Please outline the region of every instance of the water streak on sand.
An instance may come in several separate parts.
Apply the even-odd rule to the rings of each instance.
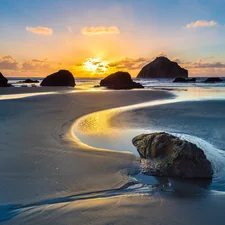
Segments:
[[[214,93],[201,90],[202,94],[200,95],[195,93],[191,95],[190,92],[176,92],[177,96],[175,98],[164,100],[160,100],[138,104],[117,108],[105,110],[89,114],[82,117],[77,120],[71,130],[72,134],[76,140],[81,144],[92,148],[96,148],[107,151],[113,150],[114,151],[122,151],[128,153],[132,153],[138,156],[138,154],[134,146],[132,146],[131,141],[132,138],[137,135],[144,132],[148,133],[160,131],[164,131],[162,130],[146,129],[144,130],[136,128],[132,129],[125,127],[121,127],[119,126],[115,127],[109,122],[114,118],[122,113],[142,108],[157,106],[174,103],[183,102],[190,102],[202,101],[212,99],[224,99],[223,95],[219,96]],[[215,181],[219,177],[221,173],[224,173],[225,163],[225,152],[217,148],[206,141],[200,138],[182,133],[177,133],[171,132],[175,135],[194,143],[199,147],[203,149],[207,157],[212,163],[213,168],[214,172]],[[213,187],[217,185],[217,182],[214,182]]]
[[[153,189],[157,190],[158,187],[155,184],[155,186],[143,184],[140,184],[134,181],[126,184],[120,188],[113,189],[109,190],[105,190],[99,191],[80,194],[58,198],[45,200],[43,201],[32,203],[25,205],[20,204],[8,205],[4,205],[0,206],[0,222],[3,222],[13,218],[21,213],[34,210],[38,208],[43,210],[47,208],[55,205],[56,207],[60,207],[61,204],[66,203],[79,201],[83,201],[96,200],[105,198],[118,197],[129,195],[139,195],[150,194],[150,193]]]

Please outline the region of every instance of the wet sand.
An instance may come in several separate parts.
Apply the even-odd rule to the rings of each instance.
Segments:
[[[220,212],[223,208],[224,203],[221,197],[205,206],[210,197],[202,197],[195,202],[191,199],[176,197],[164,194],[156,190],[152,191],[147,187],[135,183],[129,176],[137,166],[139,159],[132,154],[113,151],[103,151],[85,146],[74,140],[71,129],[75,120],[86,114],[106,109],[172,97],[171,93],[159,91],[142,91],[124,91],[61,93],[57,95],[53,94],[10,100],[0,101],[0,140],[0,220],[6,224],[113,224],[155,224],[159,223],[164,224],[191,224],[187,220],[190,216],[184,214],[193,210],[201,216],[192,217],[193,224],[200,224],[195,221],[203,221],[207,222],[211,221],[202,215],[213,207],[214,218],[218,213],[217,224],[221,221]],[[199,206],[203,208],[200,212]],[[188,218],[183,221],[184,217]]]

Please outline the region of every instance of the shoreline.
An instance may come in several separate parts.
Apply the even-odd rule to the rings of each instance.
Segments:
[[[0,117],[0,134],[1,138],[0,147],[1,151],[0,176],[2,181],[0,184],[0,205],[17,204],[27,204],[51,198],[56,198],[76,194],[107,189],[118,188],[129,182],[129,178],[123,173],[136,162],[136,157],[130,154],[125,154],[118,152],[106,152],[95,149],[92,151],[88,148],[78,145],[68,134],[74,121],[81,116],[95,111],[132,104],[158,98],[163,98],[169,95],[167,92],[151,91],[115,91],[103,92],[89,92],[67,93],[56,95],[47,95],[3,101],[0,101],[1,108]]]
[[[149,186],[130,183],[129,171],[136,167],[137,157],[131,154],[125,154],[121,152],[103,151],[95,148],[91,149],[76,143],[71,135],[72,126],[76,120],[84,115],[107,109],[167,98],[172,96],[169,92],[148,90],[144,91],[133,91],[88,92],[66,93],[55,95],[46,95],[12,100],[0,101],[1,110],[0,115],[0,134],[2,138],[0,144],[0,155],[0,175],[1,179],[0,190],[1,220],[8,224],[21,224],[31,223],[48,224],[56,220],[60,224],[70,223],[87,224],[87,220],[93,224],[122,223],[156,223],[160,221],[165,224],[174,223],[174,219],[185,224],[197,224],[201,223],[210,224],[209,216],[217,217],[218,224],[223,224],[222,206],[225,202],[220,195],[220,202],[214,200],[209,197],[197,197],[196,201],[192,198],[164,195],[160,192],[152,193]],[[188,211],[197,214],[190,220],[182,220]],[[29,205],[24,211],[21,207],[15,208],[10,208],[9,204]],[[202,213],[196,212],[195,207],[202,208]],[[160,220],[162,209],[165,216]],[[211,207],[218,210],[212,211]]]

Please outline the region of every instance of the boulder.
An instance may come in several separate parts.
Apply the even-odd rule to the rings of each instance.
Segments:
[[[8,79],[4,77],[2,73],[0,71],[0,87],[9,87],[12,85],[8,84]]]
[[[168,59],[169,58],[163,57],[157,57],[156,59],[142,68],[137,77],[138,78],[174,78],[179,77],[184,78],[188,78],[188,70],[185,69],[180,67],[177,62],[173,62]]]
[[[71,72],[67,70],[59,70],[59,71],[55,73],[50,75],[43,79],[42,83],[41,81],[41,86],[69,86],[74,87],[75,85],[75,80]]]
[[[203,151],[194,144],[179,138],[167,133],[161,132],[162,133],[143,134],[136,137],[132,140],[133,143],[136,147],[140,155],[144,160],[144,165],[143,172],[150,175],[159,176],[177,177],[184,178],[212,178],[213,172],[212,166],[210,162],[206,157]]]
[[[23,81],[19,81],[18,83],[39,83],[39,81],[37,80],[27,79]]]
[[[189,78],[185,79],[187,78],[177,77],[179,78],[174,78],[176,79],[172,82],[179,83],[183,83],[192,82],[196,82],[196,78]]]
[[[117,72],[108,76],[102,80],[100,82],[100,86],[106,87],[112,89],[128,89],[141,88],[145,88],[139,83],[134,82],[131,78],[131,75],[127,72]]]
[[[222,79],[217,77],[211,77],[213,78],[209,78],[203,82],[208,83],[222,82]]]

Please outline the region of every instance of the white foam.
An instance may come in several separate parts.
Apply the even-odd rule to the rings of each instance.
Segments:
[[[188,141],[195,144],[204,151],[205,154],[207,158],[212,164],[214,174],[218,174],[219,173],[223,170],[225,170],[225,151],[219,149],[214,146],[206,141],[197,137],[185,134],[175,133],[171,133],[175,136],[177,136],[180,138]]]

